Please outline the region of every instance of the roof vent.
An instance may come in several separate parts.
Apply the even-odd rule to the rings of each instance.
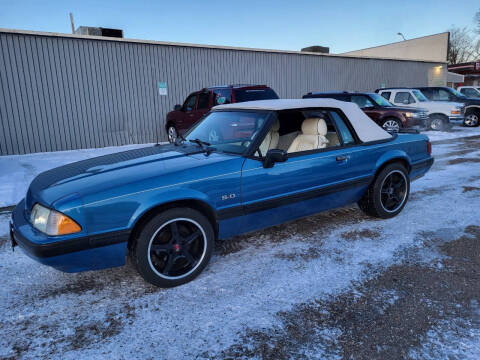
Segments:
[[[75,30],[75,34],[81,35],[98,36],[108,37],[123,38],[123,30],[119,29],[106,28],[98,27],[94,27],[80,26]]]
[[[306,47],[301,49],[302,52],[311,52],[318,53],[329,54],[329,47],[325,47],[316,45],[317,46],[312,46]]]

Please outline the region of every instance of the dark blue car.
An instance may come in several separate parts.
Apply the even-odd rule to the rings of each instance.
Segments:
[[[406,204],[410,188],[410,181],[424,175],[432,165],[431,147],[427,137],[419,134],[390,134],[370,120],[355,104],[328,99],[303,99],[299,100],[269,100],[217,106],[173,144],[142,148],[77,162],[42,173],[33,180],[24,199],[16,207],[12,215],[11,236],[13,245],[18,244],[35,260],[63,271],[74,272],[106,268],[123,265],[128,254],[144,279],[153,284],[164,287],[180,285],[195,278],[209,262],[215,241],[275,225],[355,202],[369,215],[387,219],[398,214]]]

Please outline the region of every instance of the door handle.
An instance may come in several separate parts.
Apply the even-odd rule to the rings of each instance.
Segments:
[[[345,155],[340,155],[342,156],[337,156],[336,159],[337,162],[340,162],[347,161],[349,157]]]

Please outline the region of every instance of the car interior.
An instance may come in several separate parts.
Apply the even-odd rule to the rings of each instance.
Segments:
[[[338,133],[332,117],[331,111],[325,110],[314,111],[308,110],[303,111],[297,110],[286,110],[279,111],[276,119],[259,147],[259,152],[257,149],[257,155],[264,156],[270,149],[279,149],[287,151],[287,153],[293,153],[340,146],[340,136]]]

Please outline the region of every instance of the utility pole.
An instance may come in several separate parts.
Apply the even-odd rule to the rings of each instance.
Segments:
[[[75,32],[75,28],[74,23],[73,15],[71,12],[69,13],[71,25],[72,30],[72,34],[76,33]]]

